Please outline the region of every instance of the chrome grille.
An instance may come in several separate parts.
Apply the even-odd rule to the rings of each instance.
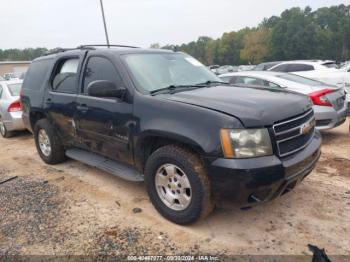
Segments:
[[[303,114],[295,117],[278,122],[273,125],[273,130],[275,137],[279,156],[282,157],[292,154],[306,147],[311,141],[315,131],[315,124],[316,124],[313,110],[311,109]]]

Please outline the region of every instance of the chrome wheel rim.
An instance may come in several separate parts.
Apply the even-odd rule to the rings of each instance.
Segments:
[[[5,126],[3,122],[1,120],[0,122],[0,132],[2,136],[5,136],[6,132]]]
[[[188,207],[191,202],[192,196],[192,191],[191,187],[190,182],[186,174],[177,166],[173,164],[163,164],[157,171],[155,178],[155,184],[158,195],[162,202],[169,208],[173,210],[179,211],[184,210]]]
[[[45,130],[44,129],[40,129],[38,135],[38,141],[40,149],[43,155],[47,157],[50,156],[51,152],[51,146],[49,138]]]

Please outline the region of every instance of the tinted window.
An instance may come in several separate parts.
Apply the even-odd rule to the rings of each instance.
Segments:
[[[3,89],[1,85],[0,86],[0,99],[2,97]]]
[[[52,59],[46,59],[44,60],[34,61],[30,66],[27,73],[26,74],[23,85],[25,89],[37,89],[37,90],[41,88],[43,84],[46,79],[45,78],[50,68],[51,63]]]
[[[323,63],[322,65],[327,67],[330,68],[334,68],[338,69],[340,67],[334,62],[326,62],[328,63]]]
[[[272,69],[271,70],[271,71],[282,72],[287,72],[288,68],[288,64],[281,64],[283,65],[279,65]]]
[[[58,62],[58,64],[52,85],[54,91],[58,92],[67,93],[73,93],[73,94],[77,92],[77,73],[79,62],[79,58],[68,58],[70,59],[65,59]]]
[[[10,92],[11,96],[19,96],[20,94],[21,89],[22,85],[22,83],[18,83],[14,84],[9,84],[7,85]]]
[[[112,82],[116,84],[117,87],[122,87],[123,85],[121,78],[119,74],[116,70],[114,66],[110,61],[105,58],[99,57],[90,57],[84,71],[83,87],[84,93],[87,93],[87,88],[90,83],[97,80],[107,80]]]
[[[306,71],[310,71],[314,70],[314,67],[312,65],[300,64],[289,64],[287,72],[293,72]]]

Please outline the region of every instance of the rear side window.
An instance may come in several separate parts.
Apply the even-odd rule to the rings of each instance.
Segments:
[[[306,71],[310,71],[314,70],[314,67],[312,65],[300,64],[289,64],[288,69],[287,73],[288,72],[295,72]]]
[[[288,72],[288,64],[281,64],[283,65],[279,65],[275,67],[272,69],[271,70],[271,71],[282,72]]]
[[[42,86],[45,80],[52,61],[52,59],[44,59],[46,60],[41,60],[32,62],[26,74],[23,85],[25,89],[30,89],[39,90]]]
[[[96,57],[90,57],[84,71],[83,84],[83,88],[85,95],[87,92],[87,88],[90,83],[94,81],[101,80],[107,80],[112,82],[116,84],[117,87],[122,87],[123,85],[122,80],[119,73],[117,71],[112,63],[108,59],[101,57]]]
[[[22,85],[22,83],[17,83],[15,84],[9,84],[7,85],[10,93],[12,97],[13,96],[19,96],[20,94],[21,89]]]
[[[77,93],[77,72],[79,64],[79,58],[68,58],[59,61],[57,66],[55,70],[55,73],[52,84],[52,87],[55,92],[68,93],[74,94]]]

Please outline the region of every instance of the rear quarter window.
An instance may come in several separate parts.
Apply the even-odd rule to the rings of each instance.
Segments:
[[[289,72],[297,72],[306,71],[310,71],[314,70],[314,67],[312,65],[302,64],[289,64],[288,71]]]
[[[42,87],[43,84],[46,79],[47,74],[50,68],[52,63],[52,59],[43,59],[45,60],[40,60],[32,62],[26,74],[23,85],[23,88],[27,89],[31,89],[38,90]]]
[[[13,96],[19,96],[20,94],[21,89],[22,85],[22,83],[17,83],[15,84],[9,84],[7,85],[10,93],[12,97]]]
[[[288,64],[281,64],[283,65],[279,65],[271,69],[271,71],[280,72],[287,72],[288,70]]]

